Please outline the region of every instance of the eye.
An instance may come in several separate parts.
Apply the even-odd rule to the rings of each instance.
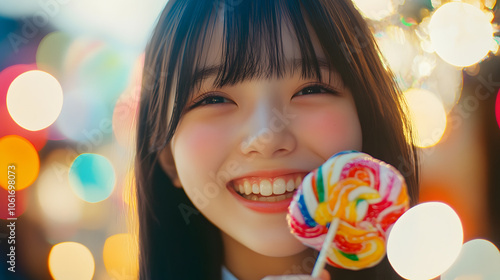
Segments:
[[[189,108],[191,109],[196,107],[203,106],[221,104],[234,103],[233,101],[216,93],[208,93],[200,96],[193,101],[193,103]]]
[[[311,85],[305,87],[295,94],[294,97],[297,96],[309,95],[314,94],[326,94],[324,93],[331,94],[338,94],[338,92],[334,90],[321,85]]]

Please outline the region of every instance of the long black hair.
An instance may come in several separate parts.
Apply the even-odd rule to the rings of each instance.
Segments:
[[[339,73],[344,83],[352,92],[361,124],[363,151],[398,168],[406,178],[413,205],[418,197],[418,165],[414,146],[410,143],[411,131],[403,110],[401,96],[390,72],[384,66],[373,38],[365,22],[349,0],[170,0],[161,15],[146,50],[142,89],[137,130],[137,145],[135,167],[139,223],[140,279],[220,279],[220,270],[223,259],[220,232],[197,211],[182,189],[176,188],[160,166],[158,160],[159,153],[167,147],[182,116],[183,109],[200,74],[197,70],[206,68],[200,54],[211,46],[202,45],[213,35],[217,18],[223,23],[222,65],[215,81],[215,86],[231,85],[251,78],[272,76],[279,77],[286,71],[281,36],[282,28],[290,28],[300,48],[303,76],[321,78],[320,69],[312,41],[313,34],[317,37],[331,69]],[[333,271],[339,278],[346,279],[391,279],[390,268],[385,260],[383,264],[361,272]]]

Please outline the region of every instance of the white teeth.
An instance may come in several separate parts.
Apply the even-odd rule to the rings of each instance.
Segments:
[[[286,187],[286,191],[290,192],[294,190],[295,189],[295,185],[294,180],[291,179],[287,182]]]
[[[301,184],[302,178],[301,176],[297,176],[294,180],[291,176],[286,175],[284,176],[276,177],[273,179],[254,178],[244,179],[240,179],[234,182],[234,187],[235,191],[241,194],[248,196],[248,199],[253,199],[253,195],[261,195],[256,197],[256,199],[260,198],[263,196],[267,197],[271,196],[275,197],[279,197],[279,195],[291,193]]]
[[[260,183],[260,194],[264,196],[269,196],[273,194],[273,188],[271,182],[268,180],[262,180]]]
[[[286,187],[285,180],[281,178],[277,178],[273,183],[273,191],[271,191],[275,194],[284,194],[286,191]]]
[[[258,194],[260,193],[260,189],[258,184],[254,183],[252,186],[252,191],[254,194]]]
[[[243,185],[244,189],[244,193],[247,195],[251,194],[252,192],[252,188],[249,182],[247,181],[245,181]],[[241,193],[243,193],[242,191]]]
[[[302,179],[299,177],[298,176],[295,180],[295,189],[299,189],[298,188],[301,183]]]

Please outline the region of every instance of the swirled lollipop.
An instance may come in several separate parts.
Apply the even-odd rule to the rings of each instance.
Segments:
[[[317,169],[308,174],[303,181],[290,205],[287,220],[292,233],[302,242],[306,245],[321,251],[317,264],[325,253],[327,263],[337,267],[355,270],[371,267],[379,263],[385,255],[385,245],[387,229],[409,208],[409,199],[405,181],[401,174],[393,167],[364,153],[353,151],[344,151],[333,156]],[[324,244],[325,249],[321,250]]]

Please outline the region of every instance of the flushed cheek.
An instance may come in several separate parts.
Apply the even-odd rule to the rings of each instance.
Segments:
[[[227,151],[230,146],[229,142],[231,138],[228,131],[227,127],[221,126],[206,125],[200,124],[196,124],[188,126],[180,126],[174,138],[172,148],[179,175],[192,176],[193,172],[216,172],[218,167],[224,162],[224,151]],[[194,173],[198,176],[202,175]]]
[[[356,111],[352,112],[343,108],[323,109],[310,112],[299,118],[300,122],[296,126],[298,133],[302,136],[304,141],[313,149],[326,159],[337,152],[345,150],[361,150],[362,146],[362,140],[361,129]]]

